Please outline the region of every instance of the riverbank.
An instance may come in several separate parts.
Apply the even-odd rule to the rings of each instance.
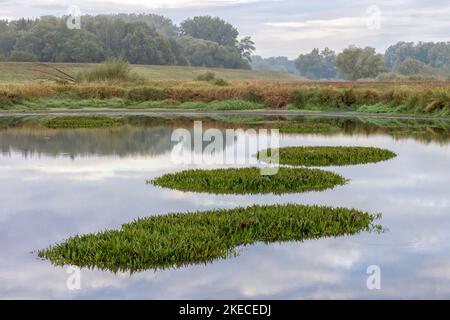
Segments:
[[[52,82],[40,82],[0,84],[0,112],[43,112],[107,110],[153,111],[182,110],[187,112],[198,111],[207,112],[214,111],[246,111],[263,110],[267,112],[301,112],[320,112],[326,115],[331,113],[335,116],[357,114],[367,114],[398,115],[409,119],[417,116],[434,117],[450,117],[450,84],[446,82],[435,83],[417,82],[412,83],[346,82],[338,83],[323,82],[319,83],[256,81],[237,81],[220,85],[202,81],[144,81],[144,83],[104,82],[65,84]]]
[[[230,110],[226,111],[216,110],[201,110],[187,109],[183,110],[161,109],[146,110],[136,109],[81,109],[77,110],[61,109],[54,110],[10,111],[0,111],[0,117],[29,116],[95,116],[156,116],[216,116],[275,116],[286,117],[290,116],[309,117],[340,118],[362,118],[404,120],[420,120],[431,121],[436,120],[450,122],[450,116],[446,117],[422,115],[384,113],[343,112],[321,111],[297,110]]]

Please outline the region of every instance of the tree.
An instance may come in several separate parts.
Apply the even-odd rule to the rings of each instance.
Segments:
[[[8,21],[9,20],[6,20],[0,19],[0,33],[3,33],[8,31],[9,30]]]
[[[256,44],[252,41],[250,36],[246,36],[240,40],[238,44],[238,48],[241,54],[241,56],[251,63],[252,59],[251,60],[252,53],[256,50],[255,45]]]
[[[411,58],[407,58],[407,59],[402,62],[402,63],[398,65],[395,71],[400,74],[403,75],[407,76],[418,75],[430,75],[434,73],[435,73],[435,71],[431,66],[424,63],[418,60]]]
[[[0,52],[2,52],[6,55],[10,53],[13,50],[16,43],[17,37],[17,33],[15,32],[10,31],[6,32],[0,33]]]
[[[238,33],[237,29],[230,24],[223,20],[217,17],[205,16],[199,16],[185,20],[181,24],[181,35],[185,36],[189,36],[198,39],[208,40],[209,41],[216,42],[221,45],[235,47],[237,42]]]
[[[11,61],[24,62],[37,61],[37,57],[35,54],[25,51],[16,50],[12,51],[9,57],[10,62]]]
[[[59,62],[70,62],[79,63],[83,62],[87,63],[98,62],[103,61],[105,58],[103,49],[97,37],[93,34],[88,31],[84,30],[67,30],[69,31],[60,51],[55,60]]]
[[[438,42],[431,47],[428,52],[428,56],[429,64],[432,66],[437,68],[448,67],[450,66],[450,42]]]
[[[327,48],[326,48],[320,52],[319,49],[315,48],[308,54],[303,54],[298,57],[295,62],[296,67],[300,74],[310,79],[332,79],[336,77],[336,68],[335,64],[336,60],[336,56],[335,52]]]
[[[9,22],[9,24],[11,29],[15,30],[16,31],[30,31],[33,27],[39,20],[34,20],[22,18],[17,20]]]
[[[368,47],[362,49],[354,46],[350,46],[337,56],[336,61],[336,65],[340,72],[349,80],[355,80],[363,78],[374,78],[381,73],[386,71],[382,54],[377,54],[374,48]]]
[[[147,24],[151,28],[155,30],[159,34],[165,37],[172,38],[176,37],[179,31],[177,27],[172,20],[166,17],[160,15],[154,14],[118,14],[117,18],[127,23],[134,22],[142,22]]]
[[[398,43],[388,48],[385,54],[385,60],[386,66],[392,70],[395,70],[401,63],[407,59],[414,59],[436,68],[450,68],[450,42],[439,42],[435,43],[431,42],[419,42],[416,44],[412,42],[398,42]]]
[[[175,57],[171,51],[169,43],[164,39],[153,29],[144,23],[133,23],[128,24],[127,35],[122,41],[122,54],[130,63],[137,64],[152,64],[156,65],[165,64],[173,64],[175,61]]]
[[[81,30],[71,30],[67,28],[66,17],[45,16],[35,20],[25,19],[10,21],[0,20],[0,53],[1,59],[8,59],[14,50],[13,58],[17,60],[23,60],[27,59],[48,62],[98,62],[107,59],[122,57],[131,63],[173,65],[197,65],[214,66],[228,68],[249,68],[250,56],[255,49],[254,44],[250,37],[245,37],[241,41],[237,41],[238,32],[234,27],[219,18],[205,17],[199,17],[186,20],[186,30],[200,37],[205,37],[212,40],[195,39],[191,37],[179,37],[179,30],[170,19],[162,16],[150,14],[121,14],[113,15],[82,16]]]
[[[263,58],[260,56],[252,56],[252,69],[256,70],[277,71],[282,71],[292,73],[298,73],[294,61],[288,59],[288,57],[282,57],[284,56],[276,57]]]
[[[195,38],[185,36],[178,39],[178,43],[182,49],[186,58],[191,66],[216,67],[249,69],[250,67],[247,61],[242,58],[239,51],[235,47],[222,46],[215,42],[199,39],[193,39]]]
[[[416,51],[414,47],[414,42],[399,42],[396,44],[391,46],[386,50],[384,58],[386,67],[391,70],[395,70],[399,64],[400,64],[407,58],[416,58]]]

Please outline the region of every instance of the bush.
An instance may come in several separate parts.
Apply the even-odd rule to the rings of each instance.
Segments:
[[[168,95],[165,90],[151,87],[138,87],[129,90],[126,95],[126,99],[133,101],[139,102],[150,101],[159,101],[168,99]]]
[[[196,80],[199,81],[211,81],[215,79],[215,73],[211,72],[207,72],[202,74],[201,74],[196,77]]]
[[[228,82],[221,78],[219,78],[214,80],[211,82],[215,85],[220,86],[225,86],[229,84]]]
[[[244,100],[251,102],[260,104],[264,103],[264,96],[255,90],[252,89],[247,93],[244,95]]]

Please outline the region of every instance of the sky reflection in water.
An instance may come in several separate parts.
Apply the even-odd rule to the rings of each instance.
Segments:
[[[156,128],[128,128],[121,132],[70,130],[55,135],[45,132],[0,131],[0,298],[284,298],[450,298],[450,149],[447,143],[425,143],[412,139],[396,140],[387,135],[338,135],[330,136],[289,134],[282,136],[282,145],[355,145],[387,148],[397,153],[398,157],[388,162],[357,166],[329,168],[352,180],[350,184],[326,192],[282,195],[231,196],[187,193],[147,185],[145,180],[184,168],[170,160],[170,151],[173,146],[170,142],[171,128],[161,126]],[[82,290],[72,292],[66,288],[67,273],[65,269],[37,259],[30,251],[43,248],[74,235],[115,228],[136,218],[160,213],[181,212],[262,204],[271,204],[288,202],[351,207],[376,213],[383,212],[382,225],[390,230],[382,235],[363,233],[355,236],[307,241],[303,243],[261,244],[243,248],[239,257],[174,270],[148,271],[131,275],[89,270],[82,270]],[[382,290],[370,292],[366,287],[368,265],[380,265],[382,274]]]

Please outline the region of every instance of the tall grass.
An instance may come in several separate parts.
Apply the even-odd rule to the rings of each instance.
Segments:
[[[96,66],[89,70],[80,72],[77,74],[76,79],[80,82],[112,81],[113,82],[123,81],[128,82],[142,81],[142,77],[132,72],[131,67],[127,62],[121,59],[116,58],[105,62],[105,63]]]
[[[286,109],[331,110],[394,113],[427,114],[441,116],[450,116],[450,88],[448,83],[428,83],[424,82],[411,84],[374,82],[366,83],[300,83],[290,82],[284,83],[262,82],[237,82],[223,86],[215,85],[208,82],[181,82],[173,81],[163,82],[139,81],[139,77],[129,73],[129,67],[120,63],[118,69],[113,62],[111,67],[107,64],[99,66],[79,77],[86,80],[73,84],[60,84],[52,82],[35,82],[28,84],[0,84],[0,108],[7,109],[26,101],[34,101],[46,98],[63,99],[67,98],[84,100],[89,99],[104,100],[114,98],[123,99],[131,104],[136,103],[167,100],[174,105],[186,102],[194,102],[209,103],[215,101],[236,100],[245,101],[261,104],[270,109]]]

